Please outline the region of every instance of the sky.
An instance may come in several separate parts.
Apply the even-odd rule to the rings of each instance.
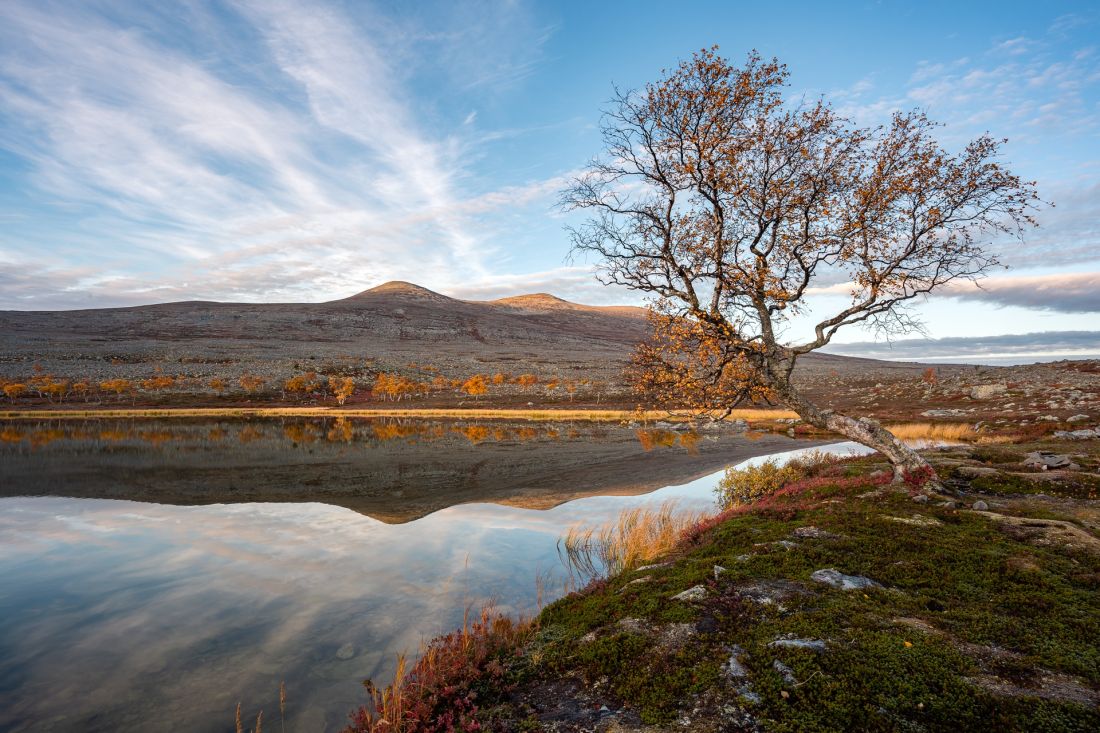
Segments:
[[[991,242],[1007,266],[978,287],[958,286],[919,305],[927,339],[887,346],[858,328],[837,337],[840,352],[912,359],[908,351],[1044,357],[1100,353],[1100,7],[1093,2],[925,2],[747,3],[381,2],[300,1],[66,2],[7,0],[0,4],[0,309],[38,310],[118,306],[191,299],[257,302],[315,302],[345,297],[390,280],[407,280],[455,297],[481,300],[539,291],[590,304],[638,302],[633,294],[599,286],[589,261],[571,259],[565,226],[576,217],[557,208],[560,191],[602,147],[597,125],[615,86],[637,89],[700,48],[716,45],[736,62],[753,48],[789,66],[791,100],[822,97],[860,125],[885,123],[893,111],[920,108],[941,123],[941,142],[954,151],[984,131],[1008,139],[1004,159],[1050,203],[1024,241]],[[843,305],[844,295],[822,291],[803,321],[790,324],[791,339],[805,332],[809,318]]]

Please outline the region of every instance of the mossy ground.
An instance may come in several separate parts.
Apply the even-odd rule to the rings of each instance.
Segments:
[[[1100,554],[1091,546],[1067,545],[955,506],[915,503],[906,493],[860,481],[877,467],[869,457],[833,470],[834,478],[718,523],[660,567],[623,574],[556,601],[540,614],[541,631],[510,670],[519,691],[493,714],[493,726],[506,729],[551,726],[546,700],[539,700],[549,680],[576,680],[578,707],[607,705],[603,724],[580,712],[555,730],[598,730],[615,718],[621,729],[653,724],[661,729],[807,731],[862,730],[1100,731]],[[1073,487],[1067,500],[1011,504],[1020,490],[1016,477],[999,473],[968,485],[961,507],[985,495],[1004,510],[1073,520],[1088,530],[1096,505]],[[871,578],[883,588],[842,591],[810,580],[811,572],[826,568]],[[964,462],[1005,466],[1018,462],[1020,446],[984,454],[944,454],[944,468]],[[781,637],[826,641],[824,652],[768,645]],[[736,645],[748,678],[732,679],[725,668]],[[674,600],[674,595],[698,585],[707,590],[701,601]],[[1100,446],[1077,445],[1072,447],[1093,466]],[[794,530],[812,525],[831,537],[801,538]],[[776,661],[790,669],[796,683],[777,671]]]

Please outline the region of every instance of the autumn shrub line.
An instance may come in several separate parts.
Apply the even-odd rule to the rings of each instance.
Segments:
[[[450,733],[456,731],[476,731],[482,729],[477,717],[481,698],[503,692],[507,662],[519,652],[535,629],[534,622],[511,619],[490,607],[483,608],[477,619],[471,621],[467,612],[461,629],[434,639],[424,648],[418,661],[409,669],[404,655],[398,657],[397,671],[391,683],[381,688],[369,680],[365,683],[370,702],[353,713],[345,733]]]
[[[136,402],[139,396],[150,397],[167,393],[191,394],[200,393],[222,396],[232,393],[252,397],[310,402],[330,400],[341,406],[357,393],[365,399],[397,402],[427,397],[436,394],[449,393],[478,399],[493,392],[533,395],[535,390],[548,397],[566,394],[571,402],[579,392],[600,403],[608,388],[606,383],[589,379],[565,380],[554,378],[543,380],[536,374],[476,374],[461,378],[447,378],[430,366],[409,365],[417,370],[412,376],[395,372],[379,372],[369,381],[341,374],[322,374],[316,371],[305,371],[280,381],[246,373],[234,381],[219,377],[207,378],[165,375],[158,369],[154,376],[146,379],[115,378],[102,380],[60,378],[43,372],[38,365],[30,378],[0,380],[0,388],[10,403],[36,398],[52,404],[73,400],[86,402],[107,400]]]

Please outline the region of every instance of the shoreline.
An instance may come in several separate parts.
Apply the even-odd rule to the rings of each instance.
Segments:
[[[661,420],[681,422],[692,418],[658,411],[562,409],[430,408],[344,408],[332,406],[318,407],[287,407],[111,408],[75,409],[0,410],[0,420],[56,419],[139,418],[279,417],[402,418],[512,419],[538,421],[580,420],[603,421]],[[798,417],[793,411],[780,409],[755,409],[733,410],[727,420],[778,420]]]

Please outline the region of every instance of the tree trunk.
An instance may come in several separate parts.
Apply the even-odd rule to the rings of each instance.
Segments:
[[[933,468],[921,455],[906,445],[875,420],[866,417],[855,419],[828,409],[822,409],[807,400],[787,381],[776,385],[776,389],[783,401],[805,421],[816,427],[834,432],[875,450],[884,455],[893,464],[895,484],[903,482],[908,475],[919,479],[923,473],[931,489],[938,485],[938,478]]]

